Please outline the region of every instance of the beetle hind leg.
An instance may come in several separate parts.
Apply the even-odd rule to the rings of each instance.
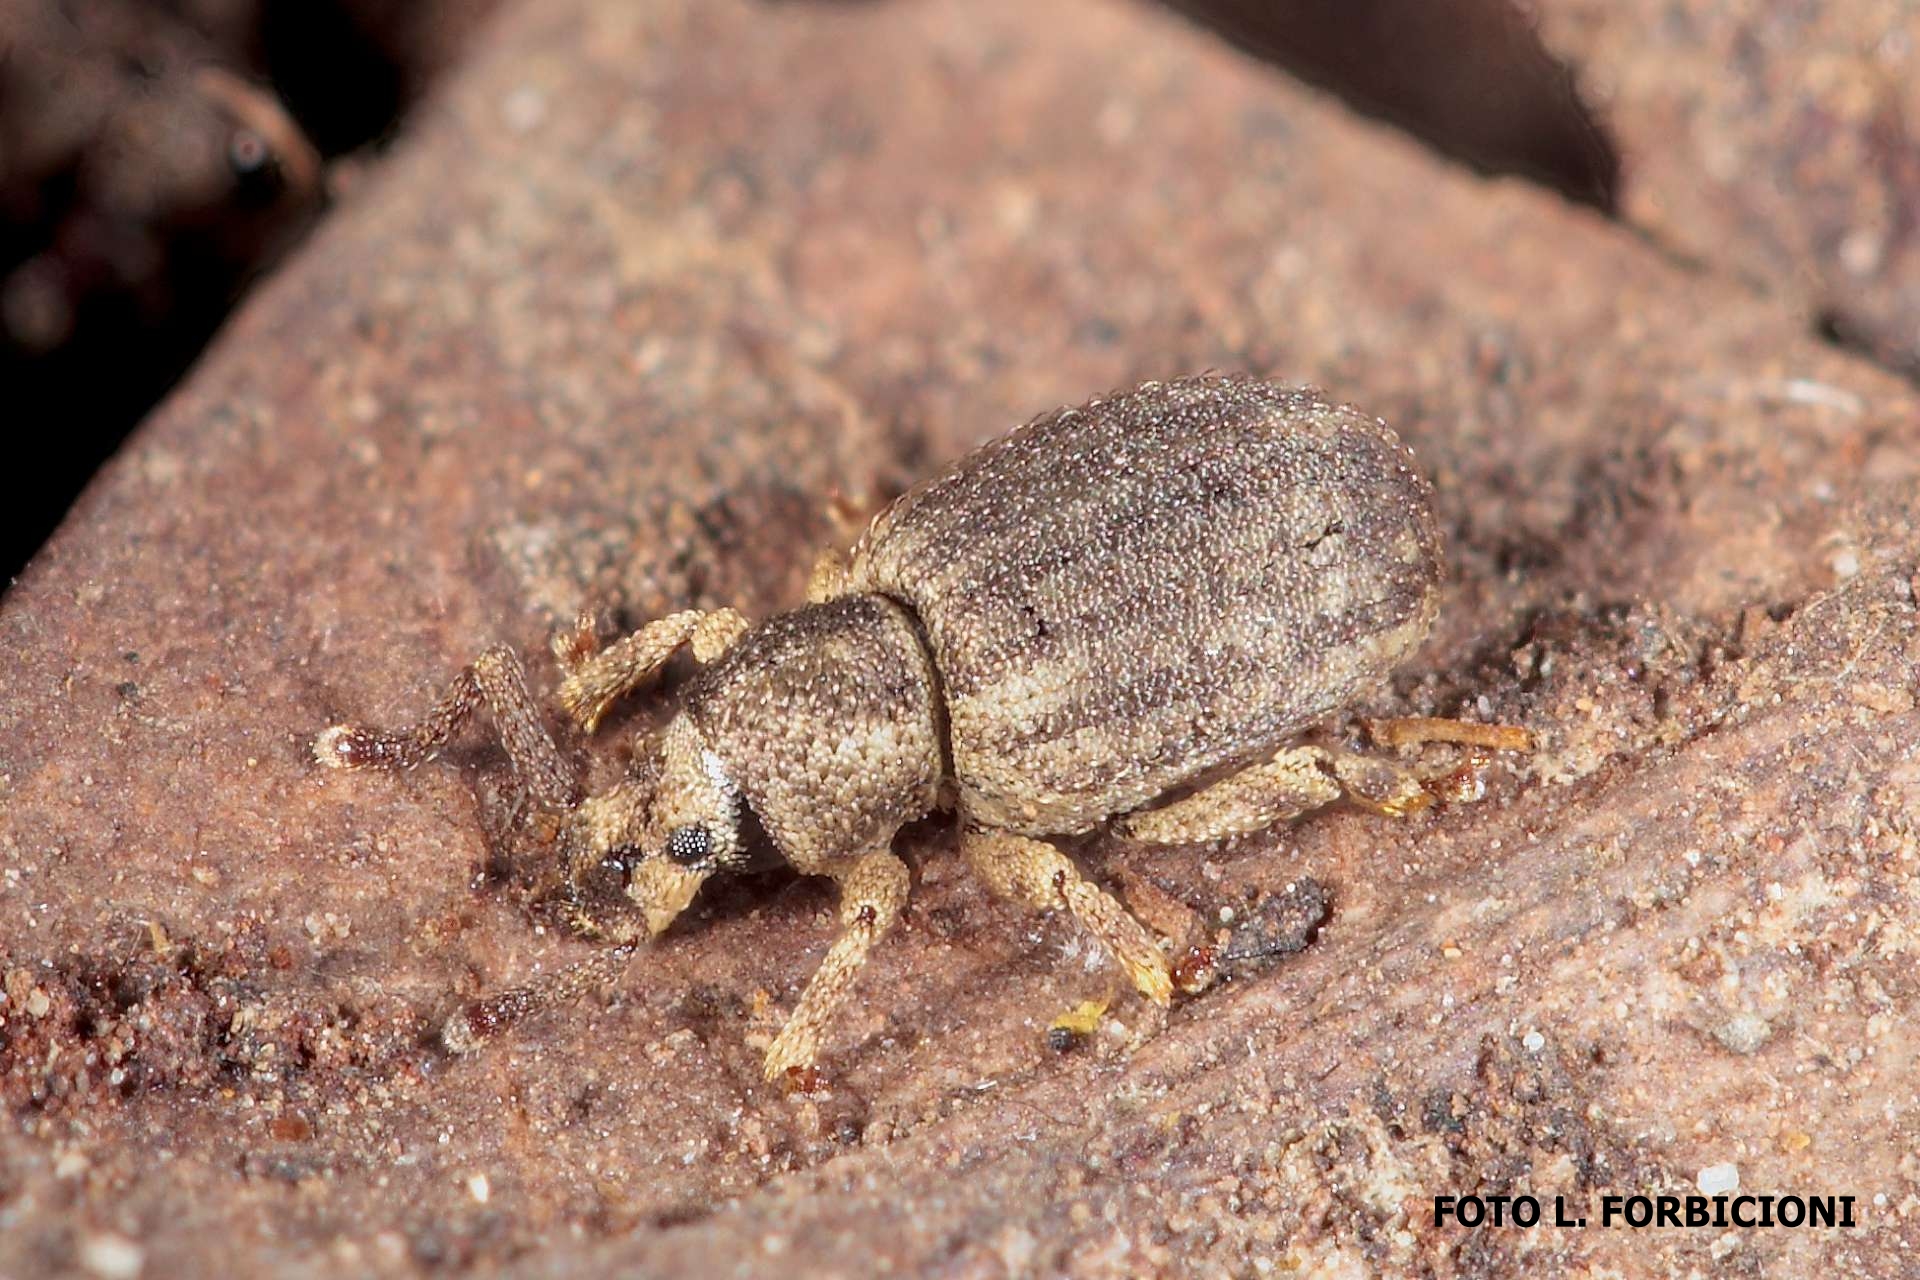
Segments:
[[[1269,759],[1247,767],[1173,803],[1123,816],[1114,823],[1119,835],[1147,844],[1184,844],[1216,840],[1266,829],[1344,798],[1386,816],[1407,816],[1427,808],[1437,798],[1425,773],[1379,754],[1304,744],[1281,751]],[[1438,742],[1479,749],[1524,750],[1532,744],[1528,733],[1518,727],[1421,718],[1370,722],[1369,734],[1382,748]]]
[[[970,824],[962,827],[961,850],[968,863],[994,893],[1043,911],[1065,907],[1115,957],[1138,990],[1152,1002],[1163,1007],[1171,1002],[1172,984],[1167,960],[1149,931],[1109,894],[1085,878],[1077,866],[1051,843]]]
[[[1171,804],[1122,816],[1114,824],[1117,834],[1147,845],[1197,843],[1257,831],[1333,802],[1342,793],[1339,784],[1321,764],[1324,751],[1309,747],[1282,751],[1270,760],[1243,769]]]
[[[1396,762],[1381,757],[1314,746],[1302,746],[1281,751],[1269,760],[1247,767],[1171,804],[1126,815],[1114,824],[1119,835],[1146,844],[1183,844],[1210,841],[1259,831],[1346,798],[1382,814],[1401,816],[1421,811],[1434,801],[1417,774]]]
[[[1528,731],[1518,726],[1428,717],[1400,717],[1366,721],[1368,736],[1379,746],[1389,748],[1435,742],[1506,751],[1526,751],[1532,748],[1532,738]]]

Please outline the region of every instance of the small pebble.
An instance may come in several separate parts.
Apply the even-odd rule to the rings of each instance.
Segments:
[[[1739,1188],[1739,1176],[1737,1167],[1734,1163],[1728,1162],[1704,1167],[1697,1176],[1696,1183],[1700,1193],[1711,1196],[1728,1194]]]
[[[81,1245],[80,1262],[86,1271],[105,1280],[131,1280],[141,1274],[144,1266],[144,1252],[140,1247],[124,1237],[109,1232],[88,1237]]]
[[[1734,1015],[1714,1030],[1715,1037],[1725,1048],[1734,1053],[1744,1055],[1752,1054],[1765,1045],[1771,1036],[1772,1030],[1770,1023],[1765,1017],[1749,1012]]]

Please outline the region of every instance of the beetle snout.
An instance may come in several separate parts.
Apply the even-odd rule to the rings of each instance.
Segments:
[[[682,866],[665,859],[651,858],[633,868],[628,885],[628,895],[643,914],[650,934],[656,936],[665,930],[690,904],[707,875],[702,871]]]

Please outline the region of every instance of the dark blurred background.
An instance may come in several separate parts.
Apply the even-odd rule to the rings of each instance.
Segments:
[[[194,360],[246,285],[297,241],[336,194],[350,188],[353,164],[393,131],[402,113],[492,8],[493,0],[278,0],[0,0],[0,414],[9,455],[0,520],[0,585],[10,580],[41,545],[94,471]]]
[[[42,544],[95,470],[192,363],[243,290],[351,190],[355,173],[397,128],[405,112],[480,26],[496,0],[0,0],[0,417],[10,454],[0,508],[0,587],[9,582]],[[1549,57],[1507,0],[1170,0],[1193,19],[1485,171],[1519,173],[1611,211],[1619,167],[1612,148],[1581,107],[1566,71]]]

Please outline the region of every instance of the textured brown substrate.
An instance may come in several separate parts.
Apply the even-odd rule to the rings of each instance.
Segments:
[[[595,1275],[617,1261],[675,1274],[1256,1272],[1346,1262],[1386,1274],[1513,1275],[1600,1268],[1899,1275],[1915,1249],[1916,729],[1919,407],[1908,385],[1811,338],[1789,307],[1723,273],[1685,273],[1635,235],[1524,184],[1476,180],[1150,7],[973,0],[827,5],[565,0],[511,9],[363,190],[235,319],[208,360],[131,443],[0,607],[0,1103],[0,1272],[352,1274],[430,1269]],[[829,938],[830,896],[773,873],[712,893],[600,1003],[545,1015],[474,1060],[447,1060],[428,1033],[452,1002],[583,954],[523,910],[527,827],[495,802],[498,755],[480,746],[402,778],[320,773],[306,751],[322,725],[413,710],[487,642],[540,645],[584,601],[614,601],[637,617],[693,602],[764,610],[796,599],[833,491],[881,496],[1012,422],[1103,389],[1214,366],[1316,381],[1390,419],[1434,475],[1454,576],[1433,641],[1365,713],[1466,714],[1532,728],[1539,753],[1483,767],[1487,798],[1401,822],[1343,810],[1233,845],[1151,853],[1096,839],[1079,852],[1157,926],[1301,937],[1300,904],[1326,887],[1331,913],[1304,951],[1245,962],[1158,1027],[1057,921],[1032,921],[967,881],[937,820],[900,841],[918,882],[906,925],[877,955],[810,1096],[760,1085],[758,1055]],[[1433,1193],[1679,1191],[1729,1161],[1747,1190],[1860,1194],[1855,1232],[1436,1231]],[[1081,1045],[1045,1033],[1058,1013],[1112,993],[1109,1020]],[[643,699],[594,746],[602,779],[660,703]]]

